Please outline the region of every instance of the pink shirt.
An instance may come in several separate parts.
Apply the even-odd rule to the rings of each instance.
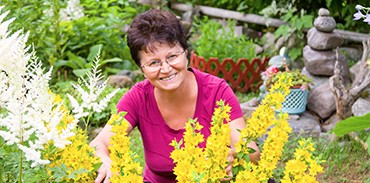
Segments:
[[[174,148],[169,145],[173,139],[181,140],[185,129],[175,130],[169,127],[165,122],[159,111],[154,95],[154,87],[147,79],[134,85],[120,100],[117,105],[118,111],[126,111],[127,113],[125,117],[133,127],[137,127],[141,133],[143,142],[146,165],[144,169],[144,182],[159,183],[164,183],[175,182],[176,177],[173,173],[174,164],[172,159],[169,157]],[[242,117],[243,115],[240,105],[234,93],[225,80],[192,68],[188,69],[194,73],[198,86],[198,92],[196,108],[193,118],[197,118],[200,124],[205,127],[201,131],[206,139],[210,134],[210,124],[212,115],[217,101],[222,99],[232,107],[230,118],[232,120]],[[205,143],[199,146],[204,147]]]

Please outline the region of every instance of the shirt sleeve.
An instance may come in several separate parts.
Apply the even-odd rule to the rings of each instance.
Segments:
[[[219,93],[218,91],[217,101],[221,99],[223,99],[227,105],[228,104],[231,108],[230,115],[230,120],[234,120],[238,118],[243,117],[243,113],[239,102],[235,94],[231,88],[224,79],[220,84]]]
[[[125,119],[130,123],[133,128],[137,126],[138,125],[139,117],[138,118],[139,105],[137,105],[140,100],[140,94],[139,96],[140,90],[137,86],[133,86],[130,90],[125,93],[119,101],[116,106],[118,112],[127,112],[125,116]]]

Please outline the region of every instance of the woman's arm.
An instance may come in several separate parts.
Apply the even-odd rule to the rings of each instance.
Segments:
[[[231,141],[231,147],[234,152],[235,152],[235,145],[240,139],[240,133],[238,130],[244,129],[246,126],[245,122],[243,117],[239,118],[238,118],[230,122],[229,121],[231,132],[230,131],[231,135],[230,134]],[[250,154],[250,159],[253,163],[257,164],[260,158],[260,151],[257,145],[253,140],[248,146],[249,147],[254,149],[255,151],[254,153]]]
[[[238,130],[244,129],[246,125],[244,120],[243,117],[241,117],[229,122],[230,128],[230,134],[231,146],[228,157],[229,164],[226,168],[226,171],[229,177],[230,178],[225,178],[221,179],[221,182],[229,181],[233,178],[232,169],[233,163],[236,156],[237,155],[235,151],[235,146],[238,142],[240,138],[240,133]],[[247,146],[252,148],[256,151],[254,153],[250,154],[250,160],[254,163],[258,164],[257,163],[260,157],[260,151],[256,143],[252,141],[252,142]]]
[[[112,125],[106,124],[102,131],[100,132],[96,138],[91,141],[90,146],[95,148],[96,152],[95,155],[101,158],[102,165],[101,166],[98,171],[98,175],[94,182],[97,183],[101,183],[104,179],[104,183],[110,183],[109,179],[112,175],[111,171],[110,170],[111,160],[109,156],[109,149],[108,149],[110,138],[115,134],[111,132]],[[131,124],[129,122],[128,128],[126,131],[128,135],[131,132],[132,128]]]

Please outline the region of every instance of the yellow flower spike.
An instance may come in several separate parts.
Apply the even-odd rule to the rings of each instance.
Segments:
[[[229,120],[231,106],[225,105],[224,101],[219,101],[213,113],[212,120],[211,134],[208,138],[206,148],[200,148],[198,145],[204,141],[204,136],[199,131],[202,127],[196,120],[190,119],[186,125],[183,140],[184,146],[179,149],[176,140],[172,141],[171,145],[175,147],[175,150],[171,153],[171,157],[176,163],[174,170],[174,174],[178,177],[175,179],[179,182],[218,182],[220,178],[227,177],[225,169],[228,164],[227,159],[230,143],[230,131],[229,124],[224,122]]]
[[[67,170],[67,174],[69,175],[78,171],[85,170],[81,173],[77,173],[75,178],[65,177],[62,181],[69,182],[93,182],[96,176],[94,168],[95,167],[100,164],[100,159],[94,155],[94,149],[87,144],[87,136],[82,129],[78,129],[75,136],[70,137],[69,139],[72,143],[68,145],[62,149],[57,149],[53,156],[49,158],[53,163],[46,166],[47,171],[52,173],[51,168],[58,167],[65,165]]]
[[[130,139],[127,135],[128,122],[124,118],[125,112],[121,112],[117,114],[113,114],[108,122],[112,127],[111,131],[115,133],[111,138],[110,141],[111,146],[108,147],[111,153],[112,164],[111,165],[111,170],[113,174],[111,178],[111,183],[128,182],[142,182],[142,174],[143,168],[139,165],[141,164],[133,160],[137,156],[134,152],[130,150]]]

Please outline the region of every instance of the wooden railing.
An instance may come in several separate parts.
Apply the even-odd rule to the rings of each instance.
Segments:
[[[248,59],[242,58],[235,62],[232,58],[227,58],[220,62],[218,58],[211,58],[206,61],[204,57],[198,56],[192,51],[190,61],[190,66],[197,69],[225,79],[229,83],[231,88],[235,91],[244,92],[251,91],[256,92],[262,83],[261,72],[265,70],[267,66],[269,58],[253,58],[250,62]]]

